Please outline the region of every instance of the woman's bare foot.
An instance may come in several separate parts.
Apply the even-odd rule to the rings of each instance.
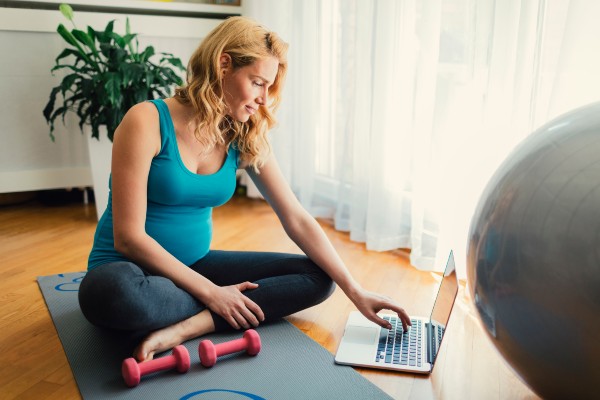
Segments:
[[[133,356],[140,362],[153,359],[155,353],[159,353],[170,349],[188,340],[210,333],[214,331],[214,323],[209,311],[206,309],[198,314],[183,321],[167,327],[153,332],[142,341],[133,352]]]

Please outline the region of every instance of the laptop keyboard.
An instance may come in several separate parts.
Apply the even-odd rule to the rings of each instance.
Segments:
[[[422,348],[421,344],[423,331],[421,320],[411,319],[412,326],[409,326],[406,332],[403,331],[401,320],[396,317],[384,317],[392,326],[391,330],[380,329],[380,335],[375,362],[385,364],[392,364],[422,367]]]

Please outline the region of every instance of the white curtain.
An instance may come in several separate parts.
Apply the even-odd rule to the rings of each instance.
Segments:
[[[349,231],[351,239],[365,243],[368,249],[385,251],[397,248],[411,248],[411,263],[420,270],[442,270],[449,250],[454,249],[460,276],[464,277],[465,256],[470,219],[482,189],[497,166],[518,142],[546,121],[573,108],[600,99],[600,61],[598,43],[600,31],[600,2],[585,0],[243,0],[244,13],[278,32],[290,45],[290,67],[277,129],[272,134],[275,153],[294,191],[307,209],[317,217],[332,218],[337,229]]]

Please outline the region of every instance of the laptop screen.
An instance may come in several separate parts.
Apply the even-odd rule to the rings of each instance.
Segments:
[[[443,278],[438,292],[430,318],[430,322],[443,327],[447,325],[458,290],[458,279],[457,281],[453,252],[450,252]]]
[[[429,354],[430,362],[434,362],[447,324],[449,320],[450,316],[458,290],[458,280],[457,278],[453,253],[451,250],[444,273],[430,318],[430,323],[431,333],[429,346]]]

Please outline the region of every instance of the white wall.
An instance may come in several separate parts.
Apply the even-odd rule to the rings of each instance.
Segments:
[[[85,141],[74,117],[67,118],[65,126],[57,122],[55,133],[56,143],[51,141],[48,134],[49,128],[42,114],[52,87],[60,84],[60,75],[52,76],[50,72],[55,58],[67,45],[55,31],[60,22],[71,29],[70,22],[65,20],[59,11],[39,10],[0,7],[0,193],[68,187],[92,186],[88,152]],[[185,65],[189,57],[205,35],[221,21],[217,19],[129,15],[131,30],[139,34],[140,47],[152,44],[157,52],[164,51],[175,54]],[[75,21],[80,30],[89,25],[100,31],[111,20],[117,20],[114,31],[124,34],[126,14],[75,12]],[[193,11],[239,13],[239,7],[184,4],[177,4],[126,1],[113,3],[130,7],[142,3],[144,7],[173,8]],[[108,3],[79,0],[71,3]]]

